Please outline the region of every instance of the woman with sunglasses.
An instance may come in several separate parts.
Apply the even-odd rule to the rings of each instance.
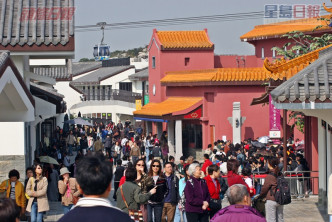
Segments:
[[[26,192],[30,198],[29,199],[27,207],[27,211],[31,213],[31,222],[42,222],[44,213],[49,210],[49,206],[47,196],[47,191],[48,183],[47,178],[42,176],[43,169],[41,164],[37,163],[34,167],[33,170],[34,176],[30,178],[27,184],[26,188]]]
[[[137,178],[135,182],[136,182],[138,186],[140,186],[142,194],[144,194],[148,193],[147,186],[154,186],[154,184],[152,178],[147,176],[147,168],[144,159],[138,159],[135,164],[135,168],[137,172]],[[144,221],[147,221],[148,212],[147,211],[147,202],[140,204],[140,209],[142,210],[143,216]]]
[[[163,207],[163,203],[165,195],[167,191],[166,179],[165,178],[162,172],[161,163],[158,159],[154,159],[150,165],[150,169],[148,175],[153,181],[153,184],[148,186],[148,190],[149,190],[156,186],[157,188],[156,193],[150,197],[147,207],[148,213],[148,222],[161,222]],[[154,214],[154,219],[153,221],[152,214],[153,212]]]

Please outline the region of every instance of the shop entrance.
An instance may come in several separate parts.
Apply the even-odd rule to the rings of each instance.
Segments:
[[[191,155],[195,157],[196,157],[196,152],[201,152],[202,150],[202,125],[201,125],[199,120],[183,120],[182,135],[182,142],[183,154],[186,158],[187,157]]]

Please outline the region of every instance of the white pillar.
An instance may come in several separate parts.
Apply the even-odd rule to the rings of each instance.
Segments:
[[[182,120],[176,120],[175,123],[175,160],[179,160],[182,155],[183,155],[182,150]]]
[[[170,121],[170,123],[169,121],[167,127],[168,141],[169,151],[169,155],[175,156],[175,126],[174,121]],[[177,161],[178,161],[178,159],[174,159]]]
[[[326,185],[327,181],[326,174],[326,168],[327,164],[326,161],[326,154],[327,156],[326,149],[326,141],[327,143],[326,134],[326,129],[324,129],[320,123],[321,123],[321,119],[318,119],[318,141],[319,169],[319,201],[320,205],[325,205],[326,198],[327,192],[326,194],[327,189]]]

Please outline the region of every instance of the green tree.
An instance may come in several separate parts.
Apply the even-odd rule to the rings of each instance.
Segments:
[[[318,37],[314,37],[314,36],[297,31],[293,31],[283,35],[282,38],[287,38],[290,40],[288,43],[284,44],[282,48],[276,47],[274,47],[270,50],[276,50],[277,54],[283,56],[288,59],[292,59],[302,55],[318,49],[325,46],[332,44],[332,34],[328,33],[326,33]],[[316,29],[321,27],[319,25]]]
[[[93,59],[83,58],[82,58],[78,61],[81,62],[87,62],[96,61],[92,58]]]

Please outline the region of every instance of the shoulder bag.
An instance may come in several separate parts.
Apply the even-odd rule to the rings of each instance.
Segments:
[[[134,221],[137,222],[143,222],[143,214],[141,210],[133,210],[129,209],[129,207],[125,199],[123,192],[122,186],[120,186],[120,190],[121,192],[122,198],[128,210],[130,218]]]

